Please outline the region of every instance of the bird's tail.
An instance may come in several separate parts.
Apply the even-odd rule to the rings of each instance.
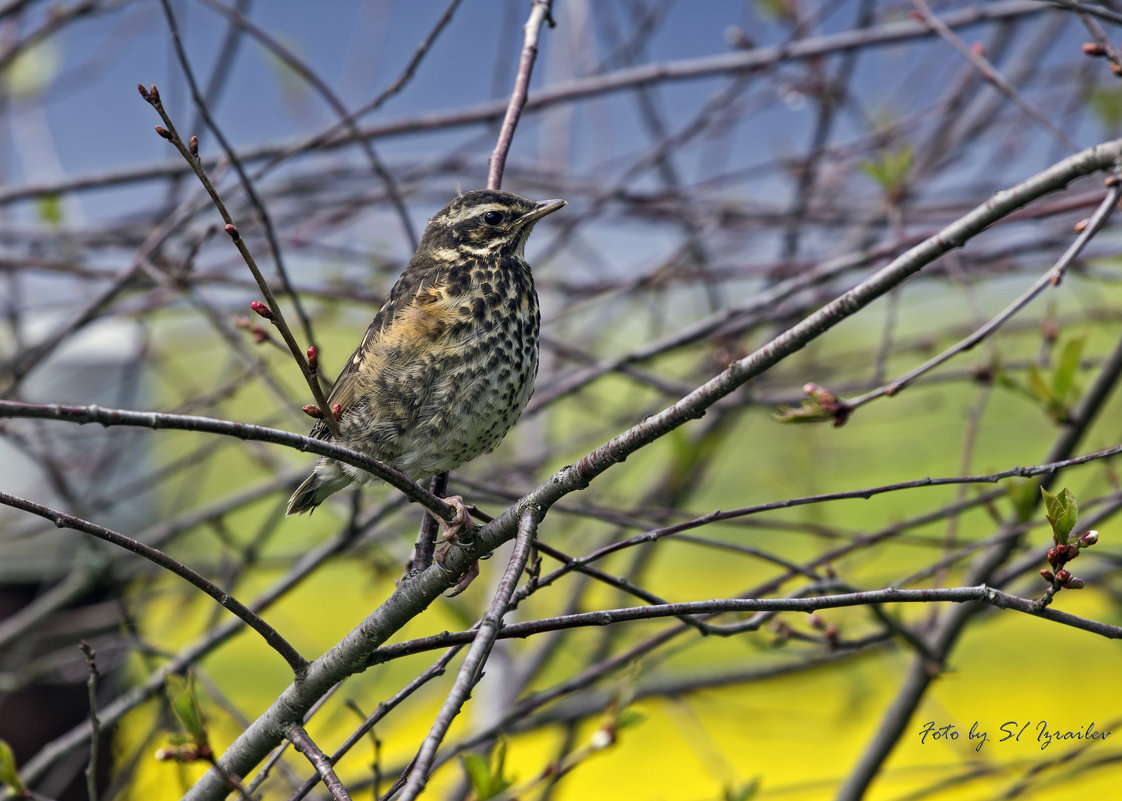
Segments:
[[[323,502],[329,496],[343,489],[352,483],[352,478],[341,471],[334,475],[325,475],[316,470],[297,489],[290,498],[285,516],[291,516],[312,510]]]

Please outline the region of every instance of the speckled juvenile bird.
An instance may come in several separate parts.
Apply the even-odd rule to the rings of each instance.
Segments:
[[[506,191],[476,190],[459,195],[430,220],[419,246],[327,397],[329,407],[339,406],[338,443],[370,455],[419,480],[450,470],[496,447],[520,415],[532,393],[538,362],[539,307],[530,266],[524,259],[524,245],[536,221],[566,205],[564,200],[531,201]],[[372,480],[368,472],[322,457],[313,472],[290,497],[288,516],[314,509],[332,494],[353,483]],[[312,436],[330,440],[330,433],[322,420],[313,427]]]

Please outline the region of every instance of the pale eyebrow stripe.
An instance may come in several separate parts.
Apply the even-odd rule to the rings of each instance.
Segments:
[[[483,205],[473,206],[469,208],[460,209],[446,217],[445,221],[450,224],[454,225],[480,215],[489,211],[507,211],[511,206],[496,202]]]

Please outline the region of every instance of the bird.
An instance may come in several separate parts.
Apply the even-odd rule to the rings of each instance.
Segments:
[[[538,365],[540,313],[532,272],[524,254],[525,243],[535,223],[567,204],[559,198],[535,202],[506,191],[484,189],[462,192],[430,219],[416,250],[332,387],[326,404],[337,421],[338,436],[333,436],[322,418],[314,426],[310,435],[370,455],[418,481],[448,471],[494,449],[516,422],[532,393]],[[311,475],[301,483],[289,500],[286,517],[312,511],[332,494],[349,486],[375,480],[367,471],[322,456]],[[470,521],[461,497],[445,498],[458,510],[454,526]]]

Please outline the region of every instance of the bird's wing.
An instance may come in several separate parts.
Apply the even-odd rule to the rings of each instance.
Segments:
[[[439,342],[465,316],[465,311],[449,291],[446,284],[427,278],[411,281],[405,275],[394,287],[388,299],[378,312],[332,388],[327,401],[329,407],[340,406],[340,417],[346,414],[360,396],[377,385],[377,377],[406,370],[424,354],[434,352]],[[313,427],[312,436],[326,439],[329,433],[322,420]]]

